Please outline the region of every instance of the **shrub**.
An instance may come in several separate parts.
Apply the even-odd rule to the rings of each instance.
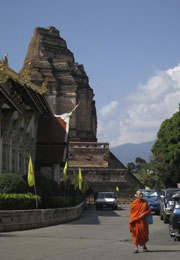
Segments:
[[[39,206],[41,201],[39,196],[36,196],[30,193],[24,194],[17,194],[13,193],[9,194],[2,193],[0,196],[0,209],[3,210],[18,210],[31,209],[35,209],[36,207],[36,199],[38,200],[38,204]]]
[[[12,173],[4,173],[0,174],[0,193],[8,193],[6,194],[13,193],[26,193],[28,192],[28,188],[27,184],[22,177]]]
[[[41,174],[37,173],[35,176],[36,189],[37,195],[39,195],[41,198],[41,208],[51,208],[55,207],[53,205],[56,205],[56,201],[52,206],[51,207],[49,198],[56,196],[62,196],[63,192],[59,184],[55,181],[47,178]],[[28,191],[34,194],[34,187],[29,187],[28,185]],[[26,182],[27,182],[27,175],[26,175],[23,177]]]
[[[46,201],[46,207],[51,208],[55,208],[70,207],[75,206],[76,202],[76,198],[73,196],[66,196],[66,198],[65,198],[62,196],[53,196],[49,198]]]
[[[53,196],[48,198],[47,197],[46,203],[46,207],[49,208],[60,208],[65,207],[65,201],[63,196]]]
[[[71,207],[76,205],[77,203],[78,205],[79,200],[78,202],[75,196],[69,196],[67,197],[66,198],[66,206]]]
[[[56,181],[52,180],[47,178],[41,174],[37,173],[36,175],[35,173],[35,179],[37,194],[43,198],[49,197],[53,196],[62,195],[62,193],[60,187]],[[28,190],[32,193],[34,193],[34,187],[29,187]],[[27,175],[26,175],[22,177],[24,178],[24,179],[27,183]]]

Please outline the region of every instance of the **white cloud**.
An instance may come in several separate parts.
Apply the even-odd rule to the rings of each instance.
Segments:
[[[116,108],[117,108],[118,104],[118,102],[116,101],[111,101],[111,103],[103,107],[99,112],[102,117],[104,117],[108,116],[113,113]]]
[[[154,76],[147,81],[146,84],[138,84],[136,91],[125,98],[124,102],[117,100],[112,102],[101,109],[98,113],[98,140],[104,142],[109,142],[111,146],[116,146],[125,143],[139,143],[154,140],[161,124],[164,120],[172,116],[178,109],[180,101],[180,63],[179,65],[166,71],[157,71]]]

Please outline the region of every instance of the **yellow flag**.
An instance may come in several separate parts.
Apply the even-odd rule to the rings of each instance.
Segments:
[[[79,190],[83,189],[82,188],[82,177],[81,168],[79,168],[79,177],[78,175],[79,179]]]
[[[116,191],[119,191],[119,188],[120,187],[116,186]]]
[[[63,171],[64,180],[66,180],[67,176],[67,172],[68,162],[66,161]]]
[[[28,172],[28,184],[30,187],[34,185],[35,184],[35,180],[34,175],[33,166],[31,157],[31,155],[29,159]]]

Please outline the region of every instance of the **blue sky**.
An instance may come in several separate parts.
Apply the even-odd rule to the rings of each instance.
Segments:
[[[180,98],[180,0],[50,0],[0,0],[1,15],[0,20],[0,58],[3,59],[4,55],[8,52],[9,66],[17,72],[22,67],[33,32],[36,27],[42,27],[55,26],[60,32],[61,37],[66,40],[68,48],[74,53],[75,61],[83,65],[89,78],[90,85],[94,90],[98,119],[98,141],[109,142],[111,146],[132,142],[137,143],[154,140],[161,123],[164,119],[171,117],[173,113],[177,111]]]

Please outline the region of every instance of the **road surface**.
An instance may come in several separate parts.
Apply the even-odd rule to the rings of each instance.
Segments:
[[[133,247],[131,236],[128,229],[129,213],[129,204],[119,205],[117,212],[108,209],[100,211],[96,211],[93,205],[84,213],[81,219],[69,223],[43,228],[31,230],[11,232],[4,233],[0,233],[0,259],[3,260],[81,260],[115,260],[120,259],[125,260],[133,257],[133,260],[138,259],[151,259],[166,260],[179,259],[180,251],[180,242],[176,242],[168,235],[168,225],[163,223],[158,216],[154,216],[154,224],[150,226],[150,240],[147,245],[150,252],[143,253],[141,247],[139,254],[133,254]]]

